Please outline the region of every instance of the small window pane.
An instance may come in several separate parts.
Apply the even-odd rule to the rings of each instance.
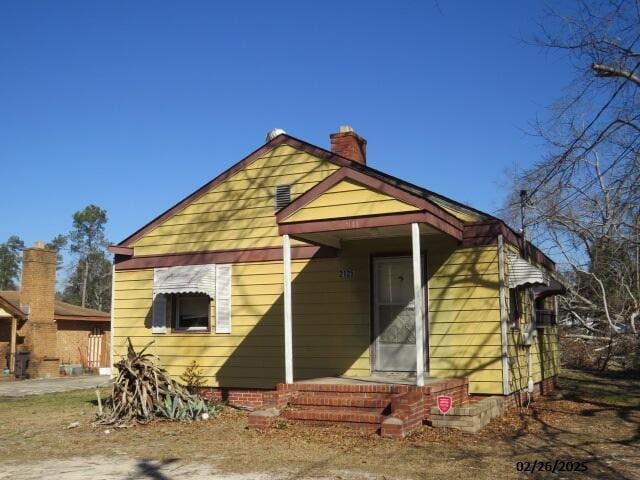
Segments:
[[[513,330],[520,330],[520,316],[519,293],[516,288],[510,288],[509,291],[509,312],[510,328]]]
[[[202,294],[200,295],[178,295],[177,300],[176,312],[177,320],[177,329],[198,330],[207,330],[209,323],[209,297]]]

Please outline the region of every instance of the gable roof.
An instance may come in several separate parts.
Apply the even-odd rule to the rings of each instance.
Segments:
[[[93,309],[86,308],[57,300],[55,300],[54,309],[54,320],[61,320],[98,321],[109,321],[111,317],[109,313]],[[28,314],[20,309],[19,291],[11,290],[9,291],[0,291],[0,305],[12,314],[20,318],[27,318]]]
[[[210,190],[247,166],[275,147],[285,144],[342,167],[346,167],[363,173],[371,177],[383,181],[414,195],[421,197],[442,207],[477,217],[481,220],[496,219],[485,213],[436,193],[427,190],[363,164],[356,162],[314,145],[286,134],[281,134],[263,145],[210,181],[192,193],[146,224],[116,245],[109,248],[112,253],[123,254],[131,254],[127,248],[148,232],[174,215],[205,194]]]
[[[462,240],[464,225],[462,221],[432,201],[399,188],[387,181],[370,176],[363,172],[343,167],[310,189],[288,205],[275,214],[279,224],[285,223],[295,214],[335,186],[340,184],[346,180],[365,187],[375,192],[379,192],[408,206],[414,207],[414,211],[424,211],[424,223],[427,223],[459,240]]]
[[[478,220],[460,220],[465,226],[465,238],[467,234],[467,227],[474,227],[468,231],[475,234],[479,231],[485,235],[494,238],[499,234],[504,234],[508,241],[522,250],[524,245],[521,236],[503,221],[498,218],[469,206],[366,165],[351,160],[287,134],[280,134],[251,153],[247,156],[146,224],[116,245],[108,247],[112,253],[129,257],[133,255],[133,249],[131,245],[151,230],[185,208],[213,188],[255,161],[269,151],[281,145],[287,145],[342,167],[359,172],[372,178],[380,180],[406,192],[429,201],[439,206],[446,211],[458,213]],[[535,246],[528,242],[531,247],[539,263],[543,263],[550,269],[555,269],[555,263]]]

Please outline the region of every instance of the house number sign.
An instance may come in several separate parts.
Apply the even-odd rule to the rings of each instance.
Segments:
[[[354,272],[351,268],[346,268],[348,269],[342,269],[338,271],[338,277],[345,280],[349,280],[353,278]]]

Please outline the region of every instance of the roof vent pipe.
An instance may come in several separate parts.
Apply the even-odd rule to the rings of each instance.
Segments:
[[[277,137],[277,136],[287,133],[282,129],[278,128],[274,128],[267,133],[266,137],[266,141],[267,143],[271,141]]]

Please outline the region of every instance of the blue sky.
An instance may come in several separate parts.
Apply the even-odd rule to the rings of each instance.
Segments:
[[[5,1],[0,4],[0,162],[2,174],[0,241],[16,233],[28,243],[69,231],[72,213],[92,202],[109,211],[108,239],[117,242],[262,144],[266,131],[275,127],[325,148],[340,124],[349,124],[368,140],[369,165],[492,213],[504,202],[504,171],[533,162],[543,153],[539,140],[526,134],[530,124],[560,94],[571,73],[567,62],[524,42],[536,33],[543,2],[446,2],[386,2],[165,2]]]

